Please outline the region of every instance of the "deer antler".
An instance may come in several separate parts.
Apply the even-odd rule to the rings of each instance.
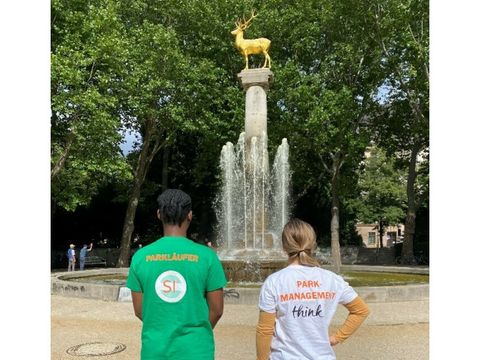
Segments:
[[[252,16],[247,21],[243,16],[243,21],[241,22],[241,26],[242,30],[244,30],[248,28],[253,20],[255,18],[259,15],[254,13],[256,12],[253,9],[252,14]]]

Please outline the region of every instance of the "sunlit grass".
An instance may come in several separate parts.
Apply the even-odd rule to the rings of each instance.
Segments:
[[[423,284],[429,282],[429,275],[417,274],[392,273],[374,272],[345,272],[340,275],[353,287],[374,286],[391,286],[413,284]],[[241,282],[228,282],[227,287],[234,288],[259,288],[263,283]]]
[[[394,273],[374,272],[348,272],[346,271],[341,274],[348,283],[353,287],[370,286],[390,286],[412,284],[421,284],[429,282],[429,275],[419,274]]]

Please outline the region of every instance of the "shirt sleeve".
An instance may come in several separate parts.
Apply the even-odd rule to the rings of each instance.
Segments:
[[[143,289],[141,285],[140,279],[138,278],[138,274],[136,273],[133,259],[129,270],[129,274],[127,280],[126,287],[130,289],[132,291],[139,292],[143,292]]]
[[[369,308],[359,296],[356,299],[349,303],[345,304],[345,307],[349,310],[349,314],[343,325],[337,331],[334,335],[336,339],[340,342],[344,341],[353,334],[366,318],[369,314]]]
[[[349,303],[355,299],[358,295],[349,284],[349,283],[345,281],[342,277],[338,276],[336,280],[340,283],[340,287],[339,295],[340,293],[339,302],[341,304],[345,304]]]
[[[260,289],[259,303],[258,305],[259,309],[265,312],[272,313],[276,312],[276,304],[275,297],[272,290],[271,282],[270,278],[267,278],[263,284],[261,290]]]
[[[208,291],[212,291],[223,288],[227,283],[222,265],[217,255],[212,251],[213,255],[208,274],[206,290]]]

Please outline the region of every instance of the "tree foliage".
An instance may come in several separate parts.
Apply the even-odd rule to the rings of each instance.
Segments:
[[[360,171],[358,185],[359,196],[353,199],[349,204],[354,208],[358,220],[364,223],[378,223],[381,221],[387,225],[395,225],[402,222],[405,216],[406,204],[406,194],[405,190],[407,179],[406,169],[397,169],[395,159],[387,156],[385,152],[380,148],[376,147],[372,147],[369,152],[369,157],[366,158],[364,165]]]
[[[120,120],[116,113],[118,98],[114,85],[118,72],[122,65],[118,54],[122,49],[121,27],[115,15],[115,2],[109,1],[95,2],[95,6],[89,2],[56,0],[52,4],[52,54],[51,63],[52,121],[51,144],[52,176],[52,196],[54,204],[71,211],[79,205],[86,205],[102,185],[114,178],[129,178],[128,168],[120,152],[119,146],[122,140]]]
[[[160,9],[155,1],[128,1],[121,4],[120,14],[125,30],[125,38],[128,43],[128,64],[125,77],[121,83],[124,99],[121,106],[122,117],[128,127],[140,132],[142,136],[142,142],[138,150],[138,156],[124,223],[121,244],[121,251],[118,266],[125,266],[128,260],[131,237],[135,226],[135,215],[143,185],[153,160],[162,148],[166,151],[179,141],[181,136],[200,136],[207,143],[217,143],[223,136],[214,136],[222,129],[228,128],[232,118],[224,116],[232,112],[231,101],[227,96],[229,92],[228,79],[225,75],[225,71],[215,65],[216,59],[203,55],[202,51],[209,53],[210,42],[217,46],[223,43],[215,38],[219,35],[212,31],[216,24],[222,24],[217,17],[211,18],[203,18],[203,24],[200,20],[195,27],[190,22],[199,9],[205,14],[211,11],[212,16],[216,14],[213,7],[200,2],[195,2],[179,7],[177,2],[165,2]],[[199,38],[205,43],[200,46],[190,47],[190,43],[195,43]],[[212,160],[210,152],[202,156],[208,160]],[[202,175],[199,165],[194,175]],[[212,37],[202,36],[202,31]],[[187,14],[178,13],[186,10]],[[196,164],[203,164],[200,160]]]
[[[395,203],[395,210],[388,208],[389,196],[400,199],[399,187],[388,183],[398,170],[389,162],[392,156],[404,159],[403,169],[410,169],[403,191],[407,196],[407,215],[428,195],[428,160],[419,166],[416,158],[421,154],[428,159],[428,4],[425,0],[333,1],[252,0],[211,2],[198,0],[124,0],[74,1],[53,0],[52,9],[52,196],[66,207],[86,204],[101,184],[112,178],[123,180],[129,190],[122,242],[123,257],[126,262],[137,209],[148,196],[154,197],[167,184],[187,187],[199,196],[203,213],[208,214],[218,185],[218,159],[223,143],[236,141],[244,123],[244,93],[237,81],[237,74],[243,67],[242,58],[234,48],[234,22],[254,9],[259,13],[244,38],[268,37],[272,42],[270,53],[275,80],[268,94],[268,124],[270,153],[274,152],[284,136],[289,139],[294,197],[299,199],[307,196],[322,200],[318,206],[331,211],[330,235],[333,247],[339,246],[347,221],[342,216],[352,216],[352,207],[345,207],[359,199],[365,200],[365,207],[358,206],[358,217],[366,219],[381,216],[394,219],[404,204]],[[372,139],[386,150],[385,163],[367,164],[384,172],[378,182],[366,172],[359,171],[366,148]],[[139,133],[142,140],[126,160],[119,153],[122,129]],[[253,57],[253,68],[264,59]],[[209,215],[201,222],[215,222]],[[339,267],[339,251],[336,262]]]
[[[384,0],[371,5],[370,9],[371,17],[375,19],[376,31],[370,35],[377,43],[382,52],[383,59],[382,68],[385,73],[384,89],[386,93],[382,100],[385,109],[384,116],[378,118],[376,125],[376,134],[377,142],[388,151],[404,157],[408,173],[406,188],[407,202],[405,237],[402,253],[404,259],[413,258],[413,244],[415,232],[416,212],[428,195],[429,112],[429,24],[428,1],[424,0],[413,0],[391,1]],[[423,175],[418,178],[420,166]]]

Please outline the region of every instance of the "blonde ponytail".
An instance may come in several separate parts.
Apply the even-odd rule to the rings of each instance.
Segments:
[[[313,253],[316,248],[316,235],[311,225],[299,219],[293,218],[284,227],[282,234],[282,242],[283,248],[287,253],[290,259],[297,257],[299,264],[312,267],[316,266],[321,267],[317,260],[313,257]]]

